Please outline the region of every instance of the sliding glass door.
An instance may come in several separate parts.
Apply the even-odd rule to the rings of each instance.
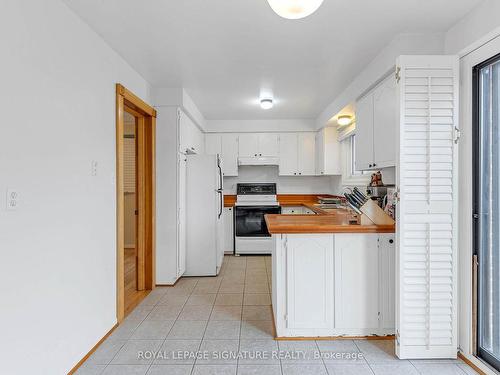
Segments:
[[[500,371],[500,122],[500,55],[474,67],[475,106],[474,111],[475,115],[474,122],[475,127],[474,142],[474,222],[475,254],[478,262],[477,273],[477,355]]]

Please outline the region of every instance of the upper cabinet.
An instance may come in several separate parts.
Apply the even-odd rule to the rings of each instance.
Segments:
[[[311,176],[316,174],[315,167],[315,160],[316,156],[315,151],[315,133],[305,132],[307,133],[284,133],[279,136],[279,175],[286,176]]]
[[[322,129],[316,133],[315,141],[316,155],[316,175],[341,175],[341,163],[340,144],[338,141],[338,134],[336,128],[330,127]]]
[[[195,124],[184,112],[180,111],[179,114],[179,125],[180,129],[179,134],[179,151],[182,153],[192,153],[201,154],[205,152],[205,147],[204,134]]]
[[[206,154],[221,154],[223,175],[228,177],[231,176],[238,176],[238,135],[229,133],[210,133],[205,135],[205,150]]]
[[[278,135],[271,133],[244,133],[239,136],[239,157],[278,157]]]
[[[398,120],[397,101],[397,88],[394,76],[390,75],[376,87],[359,100],[356,104],[356,170],[362,170],[375,169],[396,166],[396,133]]]

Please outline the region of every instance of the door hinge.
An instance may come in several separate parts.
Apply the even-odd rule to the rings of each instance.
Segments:
[[[401,78],[400,74],[401,70],[401,68],[400,67],[396,67],[395,76],[396,82],[399,83]]]
[[[473,219],[477,219],[475,220],[479,219],[479,214],[475,213],[473,213],[472,217],[473,215]]]
[[[458,143],[461,137],[461,130],[457,127],[455,125],[454,129],[454,133],[455,137],[454,142],[455,144],[459,144]]]
[[[285,322],[288,322],[288,315],[286,314],[285,313],[284,318]]]
[[[138,215],[139,214],[139,210],[136,209],[134,212],[135,215]]]

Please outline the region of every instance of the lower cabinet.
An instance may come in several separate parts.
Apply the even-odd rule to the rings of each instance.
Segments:
[[[233,254],[234,250],[234,211],[233,207],[224,207],[223,213],[224,235],[224,252]]]
[[[302,234],[276,235],[276,248],[273,254],[273,309],[278,337],[286,337],[384,335],[395,334],[395,301],[394,254],[395,250],[393,234],[347,234]]]
[[[286,246],[287,251],[286,274],[287,301],[286,310],[286,328],[299,331],[313,329],[315,334],[320,334],[333,328],[334,288],[333,280],[334,272],[333,236],[309,235],[307,236],[293,237],[288,240]]]

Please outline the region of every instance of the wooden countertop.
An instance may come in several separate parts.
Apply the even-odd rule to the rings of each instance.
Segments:
[[[311,205],[317,203],[319,196],[332,196],[327,194],[278,194],[277,198],[281,206],[298,206],[307,204]],[[234,207],[236,200],[236,195],[224,195],[224,207]]]
[[[297,215],[293,214],[289,215],[267,214],[265,218],[268,230],[271,234],[328,233],[395,233],[395,225],[369,225],[351,224],[349,221],[349,214],[347,210],[343,209],[339,209],[326,213],[318,213],[315,215]]]

